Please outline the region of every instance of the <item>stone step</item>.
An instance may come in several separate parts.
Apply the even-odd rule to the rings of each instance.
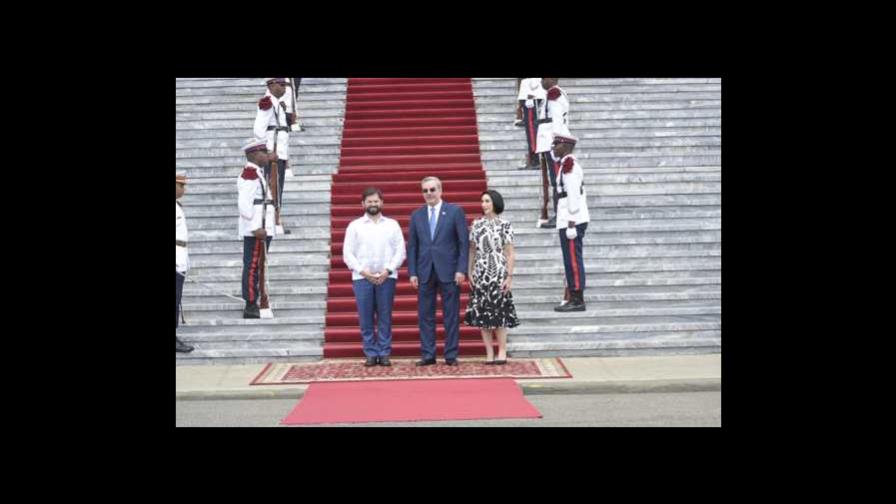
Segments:
[[[191,233],[194,230],[231,230],[235,236],[239,237],[237,215],[235,211],[226,215],[202,217],[191,217],[188,225]],[[317,216],[301,215],[293,215],[288,207],[283,207],[284,212],[281,221],[285,228],[293,230],[306,226],[317,227],[325,226],[330,224],[330,217],[322,215]]]
[[[678,183],[721,182],[721,171],[699,172],[644,173],[593,173],[589,170],[587,174],[586,184],[589,188],[593,186],[615,185]],[[520,171],[527,174],[541,176],[540,170],[507,170],[502,172],[497,170],[489,170],[488,181],[497,183],[512,178],[517,178]],[[540,184],[532,189],[540,189]]]
[[[245,98],[236,96],[222,96],[220,100],[216,100],[211,96],[201,99],[178,97],[176,103],[176,112],[218,112],[247,111],[255,115],[257,102],[261,95],[246,95]],[[327,108],[345,109],[345,94],[338,92],[322,92],[320,93],[309,93],[299,96],[298,107],[300,120],[304,110],[311,110]]]
[[[717,117],[698,117],[700,118],[633,119],[623,118],[616,120],[589,121],[584,118],[572,119],[577,124],[570,124],[569,128],[576,136],[580,131],[615,130],[619,131],[651,129],[660,131],[665,128],[702,128],[721,127],[721,119]],[[480,133],[503,132],[511,131],[519,132],[521,128],[513,125],[513,119],[511,115],[510,120],[478,121],[478,129]]]
[[[253,86],[260,87],[263,91],[265,88],[264,78],[260,77],[232,78],[222,78],[199,77],[195,78],[176,78],[176,88],[197,88],[220,87],[240,87]],[[310,87],[317,85],[327,85],[337,83],[347,84],[347,78],[334,78],[330,77],[322,78],[306,77],[301,80],[299,87],[300,92]]]
[[[686,128],[629,129],[617,130],[595,129],[580,129],[575,132],[575,136],[579,139],[579,146],[595,143],[600,140],[620,140],[631,139],[636,141],[644,139],[659,139],[674,138],[679,139],[692,138],[721,138],[721,127],[691,127]],[[483,149],[490,146],[494,142],[518,142],[521,138],[525,143],[525,131],[521,128],[516,128],[512,131],[482,131],[479,136],[479,140]]]
[[[235,241],[195,242],[190,245],[189,254],[192,259],[197,259],[208,254],[222,254],[231,253],[242,254],[243,250],[243,241]],[[310,239],[292,240],[285,240],[275,238],[277,241],[276,248],[278,252],[285,253],[289,252],[296,253],[319,253],[328,254],[330,250],[330,246],[328,241],[315,240]],[[271,250],[273,251],[274,247],[272,240]],[[290,237],[293,235],[284,235],[284,237]]]
[[[721,242],[716,243],[658,244],[634,245],[603,245],[596,243],[591,243],[584,247],[583,255],[594,258],[625,258],[648,257],[714,257],[721,256]],[[548,262],[558,260],[559,255],[559,243],[555,245],[538,247],[516,247],[515,256],[518,263],[527,262],[544,261]]]
[[[180,161],[177,165],[179,169],[187,170],[187,176],[193,179],[228,179],[235,183],[242,170],[242,163],[235,167],[221,163],[198,163],[211,166],[184,166],[188,164],[195,165],[196,163],[187,163]],[[319,182],[332,180],[328,178],[320,178],[321,175],[330,175],[336,172],[338,165],[338,158],[326,164],[299,164],[294,161],[291,156],[290,163],[295,175],[299,178],[303,177],[307,175],[316,176],[310,181]],[[295,179],[287,178],[287,184],[283,191],[289,191],[291,185],[289,182]]]
[[[582,341],[557,341],[512,343],[508,340],[508,355],[512,358],[579,357],[652,356],[721,353],[721,337],[704,336],[682,333],[678,336],[663,337],[659,336],[646,339],[623,338],[611,340],[586,339]]]
[[[323,330],[320,335],[313,335],[306,337],[290,337],[282,338],[272,337],[244,339],[232,339],[211,337],[212,339],[201,337],[181,337],[182,341],[187,342],[196,349],[200,349],[205,352],[240,350],[265,350],[271,347],[278,348],[291,348],[301,345],[315,346],[321,344]]]
[[[191,245],[201,242],[234,241],[242,243],[242,239],[235,230],[235,225],[233,230],[194,230],[189,227],[189,214],[188,217],[189,241]],[[281,241],[294,240],[329,240],[331,234],[331,230],[329,224],[325,226],[313,227],[303,227],[300,234],[283,235],[276,238]]]
[[[176,353],[176,365],[224,365],[258,363],[279,362],[303,362],[320,360],[323,355],[323,349],[322,342],[296,342],[285,346],[267,346],[260,348],[238,349],[213,349],[205,350],[200,347],[189,353]]]
[[[191,158],[208,158],[219,159],[218,163],[224,165],[245,165],[246,159],[241,150],[242,146],[234,146],[201,148],[187,147],[175,148],[175,157],[177,160]],[[289,159],[291,163],[296,163],[296,157],[305,154],[313,154],[319,156],[325,156],[338,159],[341,151],[339,147],[335,145],[323,145],[311,147],[305,146],[298,144],[290,145]]]
[[[294,303],[302,303],[301,307],[309,309],[326,309],[327,286],[319,280],[315,285],[296,285],[292,282],[280,281],[269,285],[269,296],[277,302]],[[243,304],[235,300],[218,293],[222,292],[240,298],[241,294],[241,285],[239,281],[204,283],[214,288],[213,290],[190,283],[190,289],[185,288],[182,301],[185,306],[189,305],[193,307],[217,305],[225,305],[229,308],[233,307],[242,308]]]
[[[329,221],[331,211],[328,205],[310,202],[303,203],[293,202],[286,198],[284,193],[284,201],[281,207],[281,218],[296,218],[301,219],[307,217],[312,218],[313,225],[320,226],[324,224],[321,220]],[[187,225],[192,226],[193,221],[201,222],[202,219],[232,219],[231,225],[236,225],[238,214],[236,198],[230,203],[213,203],[205,205],[199,205],[193,204],[188,207],[188,214],[191,222]]]
[[[582,112],[616,112],[620,113],[665,111],[678,110],[690,110],[711,109],[721,111],[721,100],[718,96],[717,99],[699,100],[659,100],[631,102],[633,101],[596,102],[572,100],[570,104],[570,114],[578,114]],[[506,120],[509,107],[512,111],[516,101],[511,99],[500,103],[481,104],[476,107],[477,115],[482,117],[494,114]]]
[[[177,140],[204,139],[243,139],[246,141],[252,136],[251,124],[247,129],[243,127],[207,129],[207,130],[200,129],[184,128],[176,129],[175,136]],[[320,138],[335,142],[341,139],[342,127],[337,125],[329,126],[314,126],[303,123],[306,131],[290,132],[290,145],[302,138]]]
[[[639,232],[593,233],[589,226],[585,245],[586,249],[592,245],[635,245],[650,244],[665,245],[691,243],[721,243],[721,229],[713,230],[657,232]],[[527,234],[521,234],[522,229],[515,225],[515,249],[520,250],[530,247],[548,247],[559,246],[559,232],[542,229],[530,229],[535,233]]]
[[[225,111],[216,112],[212,111],[192,112],[176,112],[176,121],[181,122],[202,121],[243,120],[249,119],[254,125],[255,115],[255,111],[251,109],[247,110]],[[300,110],[300,118],[303,122],[312,118],[324,118],[335,117],[342,118],[345,114],[343,109],[332,107],[330,108],[317,108]]]
[[[717,83],[702,83],[698,84],[680,83],[672,81],[646,85],[621,84],[621,85],[612,84],[596,85],[575,83],[566,85],[561,79],[559,85],[571,99],[584,95],[599,95],[603,94],[620,95],[662,93],[666,94],[673,93],[715,93],[717,97],[721,95],[721,85]],[[502,86],[491,87],[474,85],[473,92],[476,98],[487,98],[493,96],[509,96],[514,100],[519,96],[515,85],[509,88]]]
[[[175,148],[180,150],[193,149],[234,149],[241,152],[242,147],[247,143],[247,131],[241,131],[232,137],[219,135],[211,138],[192,138],[176,139]],[[329,152],[340,152],[341,146],[339,139],[331,135],[311,136],[300,132],[290,135],[289,145],[291,150],[304,148],[325,150]],[[228,152],[224,155],[232,155],[232,152]]]
[[[242,86],[223,85],[223,86],[197,88],[189,87],[176,89],[175,95],[177,98],[192,97],[212,97],[216,99],[223,97],[241,96],[256,101],[265,95],[265,87],[262,85],[252,86],[254,85]],[[300,88],[300,92],[299,101],[301,101],[304,94],[323,93],[338,93],[344,91],[347,87],[343,84],[322,84],[305,86],[304,81]]]
[[[631,85],[663,84],[673,82],[681,84],[721,84],[721,78],[704,78],[699,78],[558,78],[559,85],[565,88],[564,84],[572,84],[586,86]],[[518,87],[516,78],[472,78],[474,88],[481,87],[510,86],[515,89]]]
[[[705,136],[689,136],[687,137],[650,137],[634,138],[636,137],[605,139],[579,139],[575,153],[576,157],[581,152],[599,151],[605,149],[617,149],[621,148],[634,149],[665,147],[685,147],[708,146],[721,147],[721,137]],[[528,149],[525,137],[523,136],[510,140],[489,141],[487,144],[481,145],[480,152],[499,151],[512,151],[518,155]]]
[[[251,136],[254,125],[254,117],[243,117],[239,119],[205,120],[197,121],[177,121],[175,124],[175,130],[200,130],[204,131],[225,130],[241,130],[246,132],[247,136]],[[344,121],[343,117],[325,116],[323,117],[313,116],[301,118],[302,125],[308,129],[306,132],[292,132],[289,136],[304,134],[310,132],[318,132],[317,128],[324,127],[341,127]]]

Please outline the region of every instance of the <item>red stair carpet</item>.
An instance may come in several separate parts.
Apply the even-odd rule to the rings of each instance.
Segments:
[[[375,186],[384,192],[384,215],[397,220],[403,228],[407,243],[410,213],[425,204],[419,182],[426,176],[440,177],[443,185],[443,200],[463,207],[469,225],[482,214],[478,195],[487,188],[480,156],[475,106],[470,78],[352,78],[348,80],[345,117],[339,169],[332,179],[331,269],[329,281],[323,358],[364,357],[350,272],[342,260],[342,245],[348,223],[362,215],[361,194],[366,187]],[[400,269],[393,312],[393,356],[419,356],[420,352],[416,291],[410,286],[406,262]],[[461,318],[460,330],[460,356],[486,355],[478,328],[464,326]],[[443,317],[440,308],[437,312],[437,355],[441,359],[444,349]],[[468,301],[469,288],[466,284],[461,291],[461,317]]]
[[[314,383],[309,386],[299,403],[281,423],[286,425],[340,423],[439,420],[471,420],[513,418],[541,418],[541,414],[523,395],[514,379],[494,379],[381,381],[364,383]]]

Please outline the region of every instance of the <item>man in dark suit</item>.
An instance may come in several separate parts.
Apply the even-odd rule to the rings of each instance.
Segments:
[[[444,357],[447,365],[456,366],[459,347],[459,306],[460,288],[465,280],[468,264],[468,230],[463,208],[441,201],[442,183],[437,177],[427,177],[420,182],[426,204],[411,215],[407,253],[410,281],[413,287],[418,290],[418,322],[420,330],[422,360],[416,362],[417,366],[436,364],[436,287],[441,291],[445,333]]]

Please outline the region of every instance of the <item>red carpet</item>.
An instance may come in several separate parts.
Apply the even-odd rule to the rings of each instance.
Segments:
[[[342,259],[342,245],[347,224],[362,215],[361,193],[366,187],[375,186],[384,192],[384,215],[397,220],[403,228],[406,242],[410,213],[424,205],[419,183],[425,176],[437,176],[443,181],[443,200],[462,206],[470,223],[481,214],[478,195],[486,189],[486,178],[481,162],[471,78],[351,78],[348,82],[340,165],[332,185],[331,259],[323,358],[363,357],[356,307],[351,285],[351,274]],[[393,314],[393,356],[420,356],[416,293],[410,285],[406,263],[400,268]],[[478,328],[466,326],[460,321],[460,356],[486,355]],[[443,355],[444,344],[441,309],[437,313],[438,332],[437,336],[438,356]],[[461,317],[468,301],[469,286],[464,286],[461,299]]]
[[[433,420],[467,420],[513,418],[541,418],[540,412],[526,400],[514,379],[489,379],[467,380],[436,380],[382,381],[363,383],[316,383],[309,386],[300,402],[281,423],[286,425],[340,423],[416,421]]]

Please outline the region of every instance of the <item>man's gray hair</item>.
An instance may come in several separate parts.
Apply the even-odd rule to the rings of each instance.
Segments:
[[[421,186],[426,183],[430,181],[435,181],[439,190],[443,189],[442,188],[442,184],[440,179],[436,177],[432,176],[429,176],[424,178],[421,182]]]

